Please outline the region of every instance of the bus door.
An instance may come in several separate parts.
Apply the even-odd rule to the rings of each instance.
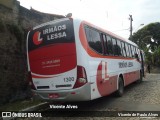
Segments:
[[[142,74],[144,78],[144,55],[143,51],[140,50],[141,63]]]

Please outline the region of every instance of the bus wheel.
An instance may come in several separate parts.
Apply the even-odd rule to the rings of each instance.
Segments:
[[[121,97],[123,95],[124,91],[124,85],[123,80],[120,76],[119,78],[118,83],[118,90],[116,91],[116,95],[117,97]]]

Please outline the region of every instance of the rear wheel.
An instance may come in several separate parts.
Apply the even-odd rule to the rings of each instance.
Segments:
[[[116,95],[117,97],[121,97],[123,95],[124,91],[124,83],[122,78],[120,77],[119,76],[118,85],[118,90],[116,91]]]

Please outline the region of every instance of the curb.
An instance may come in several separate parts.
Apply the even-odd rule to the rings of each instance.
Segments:
[[[48,105],[50,104],[47,102],[43,102],[45,103],[41,103],[37,105],[30,107],[29,107],[25,109],[20,110],[19,112],[32,111],[34,111],[39,110],[44,108]]]

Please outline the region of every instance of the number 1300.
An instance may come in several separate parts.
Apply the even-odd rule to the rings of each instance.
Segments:
[[[64,78],[64,82],[70,82],[74,81],[74,77],[66,77],[68,78]]]

